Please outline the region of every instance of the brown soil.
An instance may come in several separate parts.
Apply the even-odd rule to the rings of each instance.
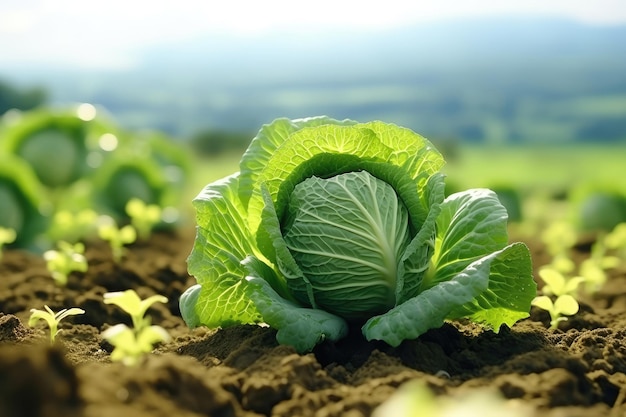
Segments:
[[[422,379],[437,395],[445,396],[485,386],[497,388],[506,398],[520,399],[534,408],[537,416],[626,416],[626,270],[612,271],[609,283],[592,298],[583,299],[581,311],[558,330],[547,330],[548,314],[533,310],[530,318],[496,334],[467,323],[447,324],[397,348],[365,341],[357,329],[339,343],[320,345],[312,354],[298,355],[292,348],[276,344],[274,330],[255,326],[238,326],[221,330],[187,329],[179,315],[178,296],[195,281],[187,275],[185,262],[193,243],[193,231],[155,235],[149,243],[133,245],[120,265],[113,264],[108,248],[97,242],[88,246],[87,256],[90,267],[86,274],[73,274],[66,288],[55,286],[40,256],[19,251],[5,251],[0,267],[0,416],[96,416],[100,417],[141,416],[367,416],[407,380]],[[173,340],[160,346],[136,368],[109,361],[112,346],[102,339],[99,333],[112,324],[130,322],[118,307],[102,303],[103,293],[134,288],[142,298],[156,293],[168,296],[169,304],[155,304],[149,311],[153,323],[166,328]],[[45,326],[32,329],[27,326],[30,308],[42,308],[45,303],[55,310],[81,306],[87,314],[66,318],[54,347],[49,345]],[[546,257],[539,246],[530,242],[536,266],[546,262]],[[581,257],[589,247],[580,247]]]

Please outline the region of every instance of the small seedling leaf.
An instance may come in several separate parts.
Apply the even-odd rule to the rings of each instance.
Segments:
[[[573,297],[569,295],[563,295],[558,297],[554,303],[554,308],[556,312],[560,315],[569,315],[567,316],[573,315],[577,313],[579,309],[579,305],[577,301]]]
[[[531,303],[533,305],[537,307],[547,311],[551,311],[553,307],[553,303],[551,299],[547,296],[543,295],[544,296],[539,296],[534,299]]]

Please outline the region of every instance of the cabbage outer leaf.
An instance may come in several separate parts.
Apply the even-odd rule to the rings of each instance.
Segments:
[[[194,200],[198,228],[193,248],[188,260],[188,272],[196,278],[198,284],[191,287],[182,295],[179,301],[182,316],[189,327],[204,325],[211,327],[223,327],[236,324],[259,323],[262,319],[253,302],[246,293],[248,283],[245,279],[249,266],[242,264],[243,260],[252,255],[267,265],[263,270],[265,279],[285,297],[289,298],[285,291],[280,291],[284,286],[284,277],[278,276],[257,248],[255,236],[250,232],[247,222],[248,216],[246,205],[258,175],[276,149],[290,134],[307,126],[316,126],[329,123],[349,125],[356,123],[348,120],[342,122],[323,117],[296,120],[278,119],[263,127],[242,158],[240,165],[242,173],[237,173],[207,185]]]
[[[357,123],[348,119],[340,121],[324,116],[315,117],[292,120],[285,118],[276,119],[272,123],[264,125],[262,127],[245,152],[240,162],[240,170],[241,174],[240,179],[239,196],[244,206],[248,206],[247,205],[260,173],[267,165],[272,156],[276,151],[278,147],[282,145],[291,134],[305,127],[313,127],[328,124],[341,125],[348,126]]]
[[[487,189],[472,189],[449,196],[442,204],[442,211],[437,220],[437,235],[433,260],[434,277],[429,286],[446,280],[458,273],[468,264],[490,252],[503,248],[508,242],[507,225],[507,213],[494,192]],[[448,318],[467,318],[485,325],[497,331],[502,324],[510,326],[519,320],[528,316],[530,303],[536,294],[536,285],[532,275],[532,264],[529,250],[524,244],[518,243],[511,246],[519,247],[518,257],[508,265],[500,265],[499,269],[491,271],[487,290],[471,302],[454,308]]]
[[[249,276],[246,290],[249,297],[253,300],[256,307],[261,313],[265,322],[277,330],[276,338],[279,343],[293,346],[298,352],[303,353],[311,350],[319,343],[325,340],[336,341],[346,336],[348,332],[348,326],[345,320],[324,310],[302,307],[295,303],[285,299],[278,295],[265,279]]]
[[[435,173],[429,178],[422,197],[425,201],[428,208],[428,214],[419,231],[406,248],[401,258],[398,273],[398,280],[396,290],[396,304],[400,304],[417,295],[420,291],[424,277],[429,269],[432,255],[435,247],[436,229],[436,221],[441,211],[441,203],[443,199],[445,186],[443,174],[439,173]]]
[[[446,281],[450,279],[472,262],[494,251],[501,249],[506,245],[508,240],[507,225],[507,212],[493,191],[486,189],[472,189],[450,195],[441,205],[441,212],[437,219],[437,232],[431,272],[433,272],[423,284],[421,288],[425,289],[442,281]]]
[[[528,250],[526,246],[518,243],[510,245],[499,251],[494,252],[470,264],[450,280],[439,283],[384,314],[372,318],[366,322],[362,329],[363,333],[368,340],[378,339],[384,341],[392,346],[398,346],[403,340],[417,338],[428,330],[440,327],[446,319],[456,318],[459,306],[473,305],[474,300],[490,288],[490,277],[504,277],[508,280],[518,278],[505,275],[512,271],[526,271],[528,264]],[[502,307],[485,305],[487,309],[494,307],[499,311]],[[496,317],[491,317],[494,324],[501,320]],[[515,294],[509,294],[509,298],[518,296]],[[483,317],[490,317],[487,312]],[[479,310],[481,312],[490,310]]]
[[[193,202],[197,215],[197,233],[193,248],[188,260],[188,272],[195,277],[199,285],[190,288],[180,300],[180,307],[183,318],[191,328],[201,324],[211,327],[222,327],[235,324],[260,322],[262,318],[245,292],[247,269],[241,263],[247,256],[257,253],[253,237],[249,234],[245,220],[245,211],[237,196],[238,175],[235,174],[206,186]]]
[[[510,325],[523,318],[527,317],[531,301],[536,294],[536,285],[533,279],[529,249],[522,242],[507,246],[506,211],[492,191],[484,189],[474,189],[451,195],[441,204],[436,223],[436,233],[430,268],[422,280],[420,293],[384,314],[370,319],[362,328],[367,339],[381,339],[396,347],[402,340],[417,337],[429,329],[441,326],[445,319],[456,319],[465,317],[498,331],[502,324]]]

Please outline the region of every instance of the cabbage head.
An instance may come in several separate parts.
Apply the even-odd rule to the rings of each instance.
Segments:
[[[537,289],[532,277],[529,249],[522,243],[508,244],[507,213],[494,192],[487,189],[472,189],[444,197],[443,157],[428,140],[410,130],[378,121],[366,123],[320,117],[296,120],[280,119],[262,127],[240,160],[240,171],[206,186],[193,202],[197,215],[197,235],[188,262],[189,272],[198,281],[180,297],[180,310],[188,326],[222,327],[247,323],[264,323],[276,329],[278,342],[294,346],[300,352],[308,351],[323,340],[337,340],[347,335],[349,324],[362,325],[363,336],[396,346],[450,320],[466,318],[497,331],[527,316]]]

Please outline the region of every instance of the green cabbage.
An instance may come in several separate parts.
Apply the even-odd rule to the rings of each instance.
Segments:
[[[523,243],[508,244],[506,211],[492,190],[474,189],[444,197],[443,157],[428,140],[405,128],[380,122],[360,123],[319,117],[296,120],[279,119],[261,128],[240,161],[240,172],[206,186],[193,202],[197,213],[197,236],[188,261],[189,271],[198,281],[180,297],[180,311],[189,326],[221,327],[242,323],[266,323],[277,329],[277,341],[294,346],[300,352],[308,351],[323,340],[337,340],[347,335],[348,323],[359,323],[366,338],[383,340],[395,347],[405,339],[415,338],[449,319],[467,318],[498,331],[501,325],[510,325],[527,316],[536,291],[528,248]]]
[[[118,219],[123,219],[127,218],[126,205],[131,199],[136,198],[148,204],[153,204],[164,206],[164,198],[167,193],[168,185],[160,168],[152,159],[140,158],[132,154],[119,154],[115,157],[107,159],[91,178],[94,204],[98,211],[106,213]]]
[[[87,128],[85,122],[72,113],[57,113],[46,111],[33,111],[25,114],[19,123],[9,126],[4,134],[4,141],[3,146],[9,153],[13,153],[28,162],[37,176],[40,183],[49,188],[54,188],[67,186],[76,181],[84,175],[88,167],[86,162],[87,148],[86,144]]]
[[[36,238],[46,227],[46,220],[39,209],[42,204],[40,184],[30,166],[19,158],[9,154],[0,154],[0,227],[13,229],[18,234],[13,245],[19,247],[27,247],[33,244]]]

